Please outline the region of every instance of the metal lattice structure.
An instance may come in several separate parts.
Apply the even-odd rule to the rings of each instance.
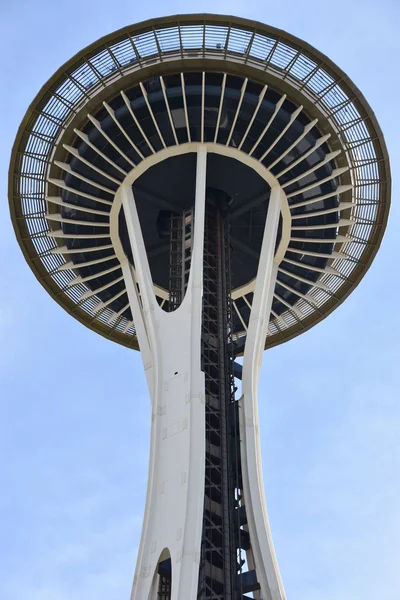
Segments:
[[[286,123],[288,132],[299,122],[298,136],[276,156],[280,131],[260,156],[253,146],[246,151],[273,172],[286,190],[291,214],[291,239],[277,288],[266,346],[271,346],[291,338],[312,326],[337,306],[359,282],[379,247],[389,211],[390,173],[385,144],[374,115],[360,92],[332,62],[305,43],[285,33],[263,25],[239,19],[200,15],[188,15],[154,20],[126,28],[103,39],[84,50],[62,67],[44,87],[30,107],[17,135],[10,166],[10,207],[17,236],[26,257],[38,278],[55,299],[79,320],[110,339],[137,348],[135,332],[109,236],[108,215],[116,189],[127,172],[153,154],[179,144],[191,142],[191,116],[184,72],[203,72],[201,99],[201,138],[243,152],[269,89],[277,92],[275,108],[290,101],[293,109]],[[327,238],[320,222],[301,220],[301,205],[311,207],[306,201],[311,185],[302,186],[289,176],[299,157],[297,152],[313,127],[318,129],[314,151],[324,148],[319,165],[332,164],[331,177],[336,204],[322,204],[322,215],[334,210],[334,246],[327,252]],[[215,134],[211,141],[206,112],[207,79],[214,71],[222,72]],[[233,290],[237,337],[245,334],[252,297],[252,284]],[[171,101],[165,79],[169,73],[180,73],[185,128],[178,129],[169,107]],[[227,77],[241,74],[243,85],[237,96],[230,132],[221,128]],[[91,266],[90,251],[107,260],[106,268],[93,270],[84,278],[77,269],[75,250],[67,241],[81,237],[85,240],[85,257],[77,264]],[[168,139],[152,108],[151,89],[145,82],[157,79],[171,126]],[[142,102],[149,112],[152,127],[144,131],[124,91],[136,86]],[[126,103],[137,131],[137,142],[124,129],[111,105],[117,96]],[[246,103],[246,90],[254,82],[259,85],[252,114],[247,116],[248,129],[239,128],[241,113]],[[118,142],[111,138],[96,115],[105,108],[119,134]],[[103,155],[102,169],[80,153],[79,146],[83,142],[90,146],[90,151]],[[325,267],[314,267],[315,278],[305,256],[324,259],[327,253],[329,257]],[[89,142],[86,131],[89,124],[99,132],[102,144]],[[160,303],[167,299],[166,289],[158,289]],[[302,175],[312,177],[318,170],[306,168]],[[101,272],[114,274],[112,279],[98,279]],[[82,175],[79,164],[89,168],[89,177]],[[308,274],[297,265],[306,261]],[[309,235],[314,240],[307,246],[303,240]],[[304,280],[309,289],[304,293],[300,284]],[[84,211],[81,199],[90,200]],[[68,224],[78,228],[66,233]],[[94,234],[97,243],[89,246]],[[97,228],[85,230],[89,223]],[[273,119],[268,128],[273,133]],[[293,152],[298,158],[290,162]],[[114,300],[106,291],[114,292]],[[78,217],[75,208],[80,202]]]

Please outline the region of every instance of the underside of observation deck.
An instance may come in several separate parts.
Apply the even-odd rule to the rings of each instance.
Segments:
[[[91,209],[93,205],[93,183],[100,191],[110,189],[110,177],[121,178],[120,170],[127,171],[132,163],[151,155],[151,148],[158,152],[174,143],[174,133],[179,143],[196,142],[227,144],[268,163],[272,174],[280,175],[280,182],[289,197],[293,196],[292,211],[298,229],[280,269],[270,321],[279,325],[279,317],[305,297],[326,268],[331,273],[328,263],[332,255],[340,216],[339,197],[347,188],[339,183],[343,170],[337,169],[335,158],[340,153],[332,151],[318,127],[300,108],[272,89],[240,77],[215,73],[194,72],[153,78],[119,95],[91,118],[76,140],[70,161],[65,169],[61,196],[65,205],[61,212],[64,219],[63,228],[67,248],[73,250],[72,261],[80,276],[110,310],[131,322],[132,317],[112,247],[93,251],[91,241],[81,236],[104,232],[107,218],[97,215],[78,224],[71,217],[79,218],[74,206]],[[234,300],[233,326],[235,339],[242,338],[238,347],[243,347],[252,300],[252,286],[248,284],[255,279],[270,191],[268,184],[251,168],[232,159],[210,153],[208,157],[208,185],[230,195],[233,203],[230,210],[232,255],[231,290],[247,289],[247,293],[237,295]],[[154,282],[160,289],[168,290],[168,243],[163,222],[168,211],[177,213],[190,208],[193,195],[195,155],[190,153],[162,161],[147,171],[135,182],[134,193],[141,221]],[[120,215],[120,235],[127,255],[131,257],[124,215]],[[169,299],[164,298],[163,307],[168,310]],[[108,161],[103,157],[106,148]],[[118,152],[109,141],[118,146]]]
[[[21,125],[13,151],[10,169],[10,207],[18,240],[35,274],[55,299],[80,321],[108,338],[137,349],[137,336],[109,236],[109,211],[119,185],[130,171],[162,150],[199,140],[250,155],[279,179],[288,196],[292,222],[290,245],[279,271],[266,346],[277,345],[308,329],[332,311],[356,286],[368,268],[380,244],[388,216],[390,197],[390,167],[383,137],[373,113],[359,90],[328,58],[293,36],[262,24],[237,18],[211,15],[182,15],[154,20],[127,27],[91,45],[61,68],[39,93]],[[258,229],[268,201],[268,190],[255,190],[249,180],[246,193],[235,199],[236,213],[232,217],[232,294],[235,338],[245,337],[252,300],[251,278],[259,251]],[[154,188],[159,172],[151,182],[138,182],[136,192],[142,214],[145,204],[153,212],[147,231],[159,301],[168,310],[168,275],[159,276],[168,259],[168,246],[154,235],[159,212],[169,203],[177,210],[182,199]],[[241,285],[239,274],[249,273],[249,285]],[[224,181],[216,186],[229,192]]]

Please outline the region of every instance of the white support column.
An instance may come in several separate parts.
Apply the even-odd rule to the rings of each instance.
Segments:
[[[264,600],[285,600],[285,595],[274,550],[265,501],[260,449],[257,387],[269,321],[278,268],[275,247],[283,197],[282,190],[278,187],[272,187],[263,239],[244,353],[242,380],[242,396],[240,402],[241,455],[245,505],[252,549],[252,557],[262,591],[254,597]]]
[[[249,293],[254,290],[254,294],[244,356],[243,379],[243,396],[240,402],[241,449],[244,493],[249,530],[252,547],[247,556],[249,567],[256,568],[261,590],[253,593],[256,600],[284,600],[284,594],[274,553],[265,504],[260,460],[257,403],[257,386],[278,267],[290,240],[291,217],[285,194],[276,178],[257,161],[230,147],[195,142],[166,148],[151,156],[129,173],[117,192],[110,213],[110,235],[115,254],[120,262],[152,401],[152,428],[146,508],[131,600],[155,600],[157,589],[157,563],[171,555],[172,567],[172,600],[194,600],[197,594],[203,517],[205,457],[205,395],[204,374],[201,370],[201,343],[204,227],[207,151],[234,158],[254,169],[272,188],[260,258],[257,279],[247,285]],[[197,157],[194,239],[191,269],[185,298],[177,310],[167,314],[160,308],[153,291],[165,299],[165,292],[153,284],[132,189],[132,185],[147,169],[168,157],[187,153],[196,151]],[[121,243],[118,226],[121,204],[124,208],[134,265],[130,265]],[[275,254],[276,238],[280,214],[282,218],[282,236]]]
[[[202,315],[204,227],[207,153],[204,145],[197,150],[197,171],[194,228],[194,248],[187,291],[181,306],[173,313],[165,313],[156,302],[150,270],[131,185],[124,183],[120,190],[132,250],[135,269],[123,258],[121,264],[152,400],[152,423],[148,486],[144,521],[133,586],[131,600],[154,600],[157,594],[157,567],[160,557],[171,556],[172,570],[172,600],[188,600],[197,598],[204,497],[205,439],[205,391],[204,374],[201,370],[201,331]]]

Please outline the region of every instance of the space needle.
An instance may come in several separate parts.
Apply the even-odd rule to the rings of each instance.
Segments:
[[[285,595],[274,550],[265,502],[261,463],[257,387],[264,350],[290,340],[320,322],[348,296],[366,273],[381,243],[389,212],[391,177],[385,142],[373,112],[357,87],[328,58],[298,38],[264,24],[235,17],[203,14],[157,18],[121,29],[88,46],[60,68],[35,97],[20,126],[12,152],[9,176],[10,211],[17,239],[34,274],[47,291],[67,312],[103,337],[140,352],[151,398],[152,417],[147,498],[131,600],[285,600]],[[330,342],[321,338],[321,349]]]

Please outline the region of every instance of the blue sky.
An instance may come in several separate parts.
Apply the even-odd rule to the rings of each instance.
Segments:
[[[265,487],[273,533],[288,600],[397,600],[400,557],[400,396],[399,389],[400,329],[398,263],[400,212],[397,201],[400,152],[399,108],[400,80],[398,76],[400,5],[396,0],[337,0],[334,4],[313,0],[273,2],[266,0],[138,3],[74,0],[64,3],[41,0],[2,0],[0,7],[1,84],[0,189],[0,261],[1,265],[0,310],[0,596],[1,600],[118,600],[129,597],[142,521],[146,485],[150,406],[139,354],[113,344],[81,326],[49,298],[26,265],[13,234],[8,215],[7,178],[9,155],[18,126],[32,98],[54,71],[80,49],[110,31],[153,16],[183,12],[217,12],[253,18],[281,28],[308,41],[335,61],[358,85],[373,108],[383,129],[391,158],[393,179],[393,204],[385,240],[371,270],[349,299],[327,320],[299,338],[265,354],[259,396]]]

